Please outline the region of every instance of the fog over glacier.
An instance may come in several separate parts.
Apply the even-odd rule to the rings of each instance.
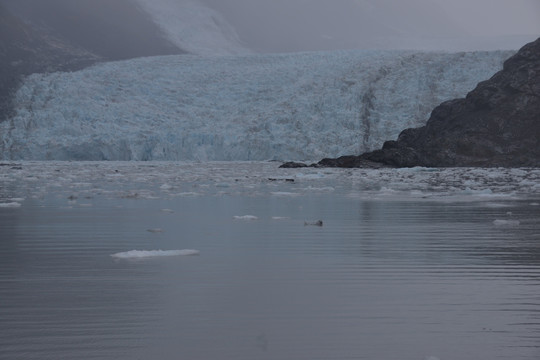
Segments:
[[[101,64],[79,72],[31,75],[16,95],[16,116],[0,125],[0,150],[4,159],[67,160],[313,160],[323,157],[358,153],[379,147],[386,140],[395,138],[403,128],[423,125],[434,107],[443,101],[462,96],[500,69],[511,52],[427,53],[404,51],[343,51],[333,52],[213,57],[185,56],[167,56]]]

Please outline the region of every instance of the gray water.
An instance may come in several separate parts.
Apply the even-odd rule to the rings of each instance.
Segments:
[[[339,170],[280,170],[272,163],[193,164],[81,163],[25,163],[0,166],[0,359],[412,359],[540,359],[540,170]],[[133,250],[197,249],[200,256],[165,256],[119,259],[110,255]],[[323,226],[304,225],[322,219]],[[236,219],[249,214],[257,219]]]

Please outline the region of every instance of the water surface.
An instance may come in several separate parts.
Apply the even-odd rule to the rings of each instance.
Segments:
[[[25,163],[0,166],[0,359],[423,359],[429,356],[445,359],[540,359],[540,171],[528,169],[504,170],[447,170],[425,169],[395,170],[279,170],[274,163],[146,163]],[[110,256],[119,252],[198,249],[200,256],[162,256],[119,259]],[[304,225],[322,219],[323,226]]]

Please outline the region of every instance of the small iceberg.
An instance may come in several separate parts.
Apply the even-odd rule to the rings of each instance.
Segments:
[[[234,216],[233,218],[236,220],[258,220],[258,217],[253,215],[245,215],[243,216]]]
[[[499,220],[494,220],[493,223],[495,226],[508,227],[513,227],[521,225],[519,220],[501,220],[497,219]]]
[[[0,208],[17,208],[23,206],[20,203],[16,202],[10,202],[8,203],[0,203]]]
[[[188,256],[199,255],[201,251],[189,249],[185,249],[183,250],[134,250],[112,254],[111,257],[118,259],[139,259],[159,257],[184,256]]]

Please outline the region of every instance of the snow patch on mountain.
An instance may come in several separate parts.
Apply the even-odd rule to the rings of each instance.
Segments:
[[[251,53],[241,42],[235,30],[220,13],[195,0],[135,0],[153,19],[156,24],[164,31],[170,41],[182,49],[190,53],[200,55],[233,55]]]
[[[28,77],[16,95],[16,116],[0,124],[0,159],[71,160],[310,160],[364,152],[380,147],[385,140],[394,139],[405,128],[423,125],[434,107],[443,101],[463,96],[477,84],[501,69],[503,60],[510,56],[511,52],[425,53],[401,51],[343,51],[339,52],[211,57],[189,56],[156,57],[101,64],[81,71],[69,73],[37,74]]]

